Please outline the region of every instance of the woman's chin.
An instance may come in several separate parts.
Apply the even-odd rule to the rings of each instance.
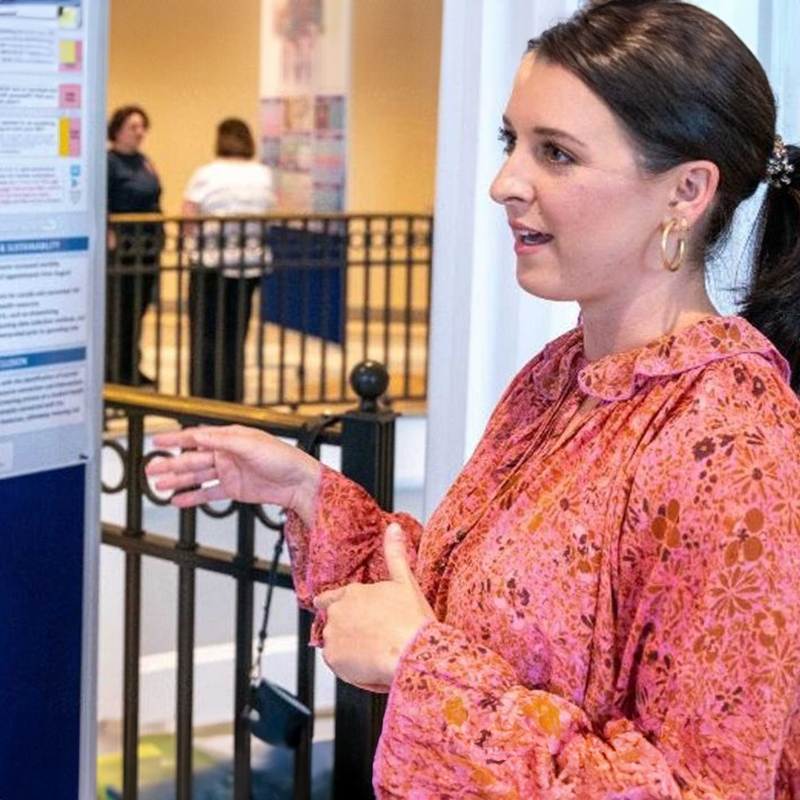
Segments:
[[[522,269],[518,261],[517,270],[517,283],[527,293],[541,299],[555,301],[576,301],[576,292],[563,285],[561,281],[548,274],[546,269],[538,270],[526,265]]]

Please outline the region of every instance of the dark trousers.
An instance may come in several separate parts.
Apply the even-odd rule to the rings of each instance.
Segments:
[[[191,395],[240,403],[244,396],[245,342],[250,318],[253,294],[261,278],[226,277],[211,269],[196,268],[190,278],[189,303],[191,350],[190,385]]]
[[[141,384],[141,376],[139,372],[141,322],[152,300],[157,281],[159,264],[153,259],[146,263],[125,263],[126,259],[109,265],[107,276],[106,307],[106,354],[105,381],[135,386]]]

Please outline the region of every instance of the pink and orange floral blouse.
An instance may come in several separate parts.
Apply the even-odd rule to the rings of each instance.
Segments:
[[[787,366],[770,342],[739,317],[710,318],[642,348],[586,363],[580,327],[557,339],[521,371],[502,398],[476,451],[424,530],[407,515],[383,513],[362,490],[333,471],[324,472],[312,531],[292,517],[288,529],[298,596],[307,607],[317,592],[349,582],[385,580],[381,534],[391,518],[403,525],[414,551],[416,575],[438,618],[424,627],[404,653],[394,681],[373,773],[378,798],[674,800],[798,800],[800,796],[800,405],[787,384]],[[602,402],[569,434],[566,426],[587,394]]]

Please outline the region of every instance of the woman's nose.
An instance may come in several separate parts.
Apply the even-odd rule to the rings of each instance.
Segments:
[[[534,191],[530,176],[526,176],[520,172],[512,154],[502,166],[492,182],[490,189],[490,196],[496,202],[504,205],[510,203],[529,203],[533,201]]]

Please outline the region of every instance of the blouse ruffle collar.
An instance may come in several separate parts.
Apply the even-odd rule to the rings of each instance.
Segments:
[[[578,384],[585,394],[607,401],[629,400],[649,379],[676,376],[718,360],[743,354],[757,354],[771,362],[788,383],[790,372],[788,363],[767,338],[741,317],[724,317],[709,317],[685,328],[676,334],[668,334],[645,346],[620,353],[611,354],[593,362],[587,362],[583,354],[583,328],[579,327],[566,336],[571,346],[561,364],[554,388],[569,374],[577,373]]]

